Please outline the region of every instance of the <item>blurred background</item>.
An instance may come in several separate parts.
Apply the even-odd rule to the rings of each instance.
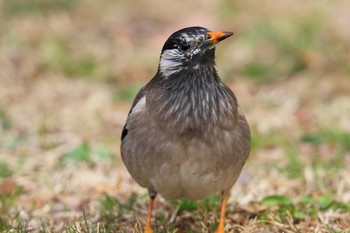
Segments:
[[[2,0],[0,6],[0,228],[3,231],[13,228],[30,230],[79,232],[79,227],[91,232],[100,227],[106,230],[131,229],[144,220],[147,197],[146,191],[133,182],[121,162],[119,150],[121,130],[134,97],[139,89],[156,73],[161,49],[168,36],[181,28],[198,25],[214,30],[234,31],[235,35],[218,46],[216,56],[217,68],[222,79],[235,93],[246,115],[252,129],[252,153],[237,184],[232,191],[228,216],[229,223],[239,232],[258,232],[263,229],[273,232],[330,232],[350,229],[350,29],[350,2],[345,0],[329,1],[271,1],[223,1],[196,1],[48,0]],[[218,200],[214,198],[207,201],[215,206],[203,218],[191,217],[191,213],[202,213],[200,205],[184,201],[176,204],[159,200],[156,208],[161,209],[155,218],[155,225],[163,232],[170,226],[181,232],[185,228],[198,232],[208,232],[217,217]],[[180,208],[179,216],[169,224],[173,211]],[[199,224],[209,216],[213,220]]]

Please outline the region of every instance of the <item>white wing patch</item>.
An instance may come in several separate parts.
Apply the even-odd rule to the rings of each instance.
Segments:
[[[132,110],[130,114],[131,115],[132,115],[139,112],[143,111],[145,108],[146,102],[146,98],[144,95],[137,103]]]

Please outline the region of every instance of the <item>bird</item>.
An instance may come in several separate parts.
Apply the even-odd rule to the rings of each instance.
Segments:
[[[154,201],[158,193],[167,200],[181,199],[198,200],[216,194],[221,196],[220,218],[215,233],[224,233],[226,205],[229,197],[230,190],[235,183],[249,155],[251,138],[249,125],[233,91],[223,83],[218,74],[215,62],[215,48],[218,43],[232,36],[233,32],[217,31],[211,31],[206,28],[198,26],[193,26],[176,31],[168,38],[162,48],[158,68],[154,77],[144,86],[140,90],[134,100],[121,134],[121,154],[122,160],[131,176],[138,184],[148,190],[149,197],[147,218],[144,229],[144,233],[154,233],[151,222]]]

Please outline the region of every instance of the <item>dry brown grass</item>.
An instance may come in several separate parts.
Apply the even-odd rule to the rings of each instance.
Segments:
[[[123,1],[77,1],[57,0],[55,4],[42,0],[24,3],[18,0],[1,2],[0,29],[0,168],[1,222],[2,230],[12,227],[14,231],[83,232],[88,229],[92,232],[114,230],[136,231],[144,220],[146,200],[145,192],[131,180],[119,157],[119,136],[135,89],[151,78],[155,71],[161,46],[171,32],[188,25],[202,25],[214,29],[234,30],[238,35],[230,42],[224,43],[217,51],[218,68],[222,76],[235,92],[253,130],[253,152],[238,182],[232,191],[228,212],[227,229],[233,232],[350,232],[350,136],[350,90],[349,67],[350,35],[348,28],[350,4],[344,0],[330,3],[326,1],[309,2],[239,1],[234,3],[199,1],[183,3],[145,0],[134,3]],[[215,227],[217,216],[215,204],[210,209],[200,208],[176,212],[177,206],[159,199],[156,205],[155,226],[161,232],[209,232]],[[268,207],[258,202],[270,195],[280,195],[293,201],[292,207],[305,214],[299,218],[279,206]],[[87,144],[87,157],[74,162],[67,159],[67,154]],[[311,205],[325,195],[330,197],[335,204],[324,209]],[[304,207],[300,202],[305,195],[312,198]],[[131,193],[138,193],[138,199],[134,204],[130,197]],[[105,205],[115,206],[110,210]],[[117,198],[105,201],[110,197]],[[114,225],[107,229],[108,224]]]

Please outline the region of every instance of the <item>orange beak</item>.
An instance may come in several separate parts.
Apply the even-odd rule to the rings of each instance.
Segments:
[[[208,39],[207,42],[213,42],[211,43],[216,44],[225,39],[233,35],[233,33],[231,32],[208,32],[207,35],[209,35],[211,38]]]
[[[214,47],[215,47],[216,44],[225,39],[233,35],[233,33],[231,32],[207,32],[206,35],[207,35],[207,39],[199,45],[199,48],[204,52]]]

